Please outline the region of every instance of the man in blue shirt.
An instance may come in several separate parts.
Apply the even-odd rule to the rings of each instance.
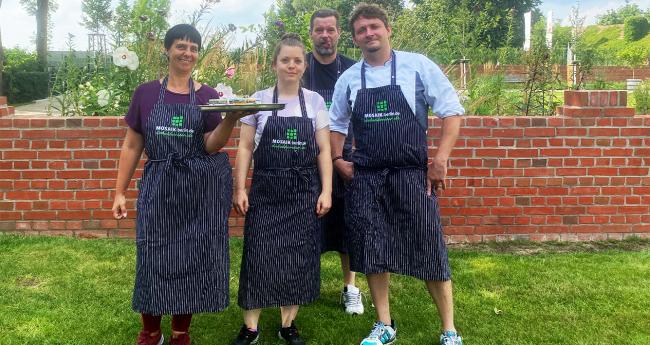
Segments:
[[[336,84],[330,114],[332,152],[335,170],[346,179],[351,181],[346,196],[346,221],[350,227],[348,244],[352,271],[366,273],[378,319],[368,337],[360,345],[390,345],[396,338],[396,326],[390,315],[389,300],[389,287],[390,273],[408,275],[424,280],[440,315],[443,330],[439,340],[442,345],[461,345],[462,341],[454,326],[451,276],[439,213],[437,194],[445,188],[448,158],[456,142],[464,111],[451,84],[436,64],[423,55],[392,50],[390,43],[391,28],[384,10],[377,6],[360,3],[349,17],[353,41],[363,52],[363,59],[345,71]],[[427,142],[427,116],[429,107],[443,122],[440,142],[435,154],[430,157]],[[354,127],[355,147],[351,163],[340,158],[345,138],[350,121]]]
[[[331,9],[321,9],[313,13],[310,20],[310,36],[314,50],[307,54],[308,67],[303,77],[303,86],[320,94],[324,99],[328,108],[331,104],[334,86],[341,74],[357,62],[337,52],[337,46],[340,35],[339,13]],[[321,252],[335,251],[339,252],[344,283],[341,299],[348,314],[363,314],[364,310],[360,291],[355,285],[355,273],[350,270],[349,258],[345,238],[346,226],[344,220],[344,194],[345,186],[343,180],[338,175],[334,174],[332,198],[332,207],[329,213],[325,216],[324,223],[322,247]],[[352,148],[352,136],[350,132],[343,148],[343,158],[349,160]]]

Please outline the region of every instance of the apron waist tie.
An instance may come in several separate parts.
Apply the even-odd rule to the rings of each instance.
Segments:
[[[166,158],[160,159],[149,159],[148,162],[155,163],[165,163],[165,167],[164,165],[165,170],[167,170],[173,167],[177,167],[186,169],[190,169],[187,163],[186,162],[186,158],[180,157],[179,158],[177,154],[171,153],[173,154],[168,154]]]

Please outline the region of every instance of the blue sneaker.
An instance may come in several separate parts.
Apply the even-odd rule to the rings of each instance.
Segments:
[[[450,331],[445,331],[440,337],[440,345],[462,345],[462,338],[456,332]]]
[[[361,341],[360,345],[387,345],[392,344],[396,339],[396,330],[394,324],[390,325],[385,325],[383,322],[379,321],[374,324],[374,325],[372,330],[368,337],[367,337]]]

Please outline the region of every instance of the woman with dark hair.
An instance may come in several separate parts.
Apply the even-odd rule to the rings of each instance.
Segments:
[[[180,23],[167,31],[164,42],[169,62],[168,75],[162,79],[140,85],[135,91],[125,120],[128,126],[120,157],[113,210],[115,219],[124,219],[127,215],[125,193],[144,149],[148,158],[141,181],[137,203],[136,258],[136,274],[132,305],[134,310],[141,313],[143,328],[137,339],[137,345],[160,345],[165,341],[160,329],[161,315],[172,314],[172,332],[170,344],[190,344],[189,328],[193,313],[222,311],[229,304],[228,216],[231,204],[232,186],[231,168],[227,154],[218,152],[226,143],[237,120],[248,113],[229,113],[222,121],[220,113],[201,113],[198,104],[206,104],[210,98],[218,98],[217,92],[206,85],[194,82],[191,77],[201,46],[201,37],[195,27]]]
[[[234,207],[239,214],[245,215],[244,244],[238,300],[240,306],[244,311],[244,324],[232,345],[248,345],[258,341],[258,322],[262,308],[280,307],[282,323],[278,336],[291,345],[304,345],[294,322],[300,305],[310,303],[319,297],[320,283],[320,218],[331,208],[332,166],[329,144],[329,118],[324,99],[318,93],[299,87],[306,66],[304,45],[297,34],[285,34],[274,51],[272,66],[277,76],[276,86],[253,94],[263,102],[286,103],[283,111],[265,111],[243,118],[236,163]],[[255,162],[250,194],[245,191],[245,184],[252,158]]]

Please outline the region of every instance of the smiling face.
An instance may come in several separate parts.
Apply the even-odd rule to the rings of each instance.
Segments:
[[[365,53],[374,53],[386,49],[390,49],[390,44],[389,39],[392,32],[390,26],[386,26],[382,20],[375,18],[370,19],[363,17],[359,17],[354,23],[353,42]]]
[[[284,83],[293,82],[300,82],[306,67],[304,53],[304,47],[296,46],[283,45],[280,49],[276,59],[273,63],[273,68],[279,81]]]
[[[336,53],[337,44],[340,36],[340,32],[337,26],[337,19],[333,16],[321,18],[319,17],[314,18],[312,31],[309,33],[315,50],[320,56],[330,56]]]
[[[167,51],[169,58],[169,68],[182,73],[190,73],[196,64],[198,56],[198,44],[189,41],[184,39],[176,39]]]

